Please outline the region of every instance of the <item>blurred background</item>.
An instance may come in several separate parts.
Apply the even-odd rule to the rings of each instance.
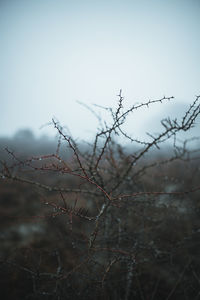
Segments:
[[[69,128],[73,136],[85,140],[89,140],[95,135],[98,122],[91,112],[78,103],[79,100],[102,114],[102,118],[107,118],[102,109],[93,107],[94,103],[99,105],[113,107],[117,105],[119,91],[121,88],[124,98],[124,109],[128,108],[134,104],[161,98],[165,96],[175,96],[174,101],[154,105],[150,108],[135,112],[127,121],[126,130],[133,136],[145,138],[146,132],[158,130],[160,119],[169,116],[180,118],[191,102],[195,100],[195,95],[200,94],[200,62],[199,58],[200,48],[199,31],[200,21],[199,17],[200,9],[200,0],[171,0],[167,1],[155,0],[149,1],[119,0],[78,0],[74,1],[62,0],[0,0],[0,39],[1,49],[0,64],[1,68],[0,77],[0,136],[11,137],[19,130],[30,129],[36,137],[45,136],[53,137],[56,133],[53,126],[42,126],[52,121],[54,117]]]

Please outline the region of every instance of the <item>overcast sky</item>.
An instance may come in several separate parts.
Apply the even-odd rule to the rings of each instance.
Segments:
[[[200,61],[199,57],[200,49],[200,0],[194,0],[120,0],[90,0],[0,0],[0,135],[13,135],[19,128],[31,128],[36,135],[49,134],[54,136],[55,130],[51,127],[39,128],[55,117],[64,125],[68,126],[74,137],[88,139],[94,134],[97,123],[94,116],[76,101],[81,101],[89,105],[96,104],[113,107],[117,101],[117,95],[122,88],[125,99],[124,106],[128,108],[135,103],[161,98],[165,96],[175,96],[174,102],[155,106],[148,110],[137,111],[128,121],[127,129],[131,134],[149,131],[150,126],[158,120],[171,112],[179,114],[200,92]]]

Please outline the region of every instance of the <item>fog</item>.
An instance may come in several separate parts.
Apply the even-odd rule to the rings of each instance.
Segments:
[[[42,126],[52,121],[54,117],[69,128],[74,137],[89,140],[95,135],[98,123],[94,115],[76,101],[81,101],[94,109],[94,103],[108,107],[116,107],[120,88],[124,97],[124,109],[128,109],[133,104],[161,98],[165,95],[176,97],[172,102],[154,105],[150,108],[135,112],[127,121],[127,131],[137,137],[146,138],[146,131],[157,131],[160,127],[159,122],[161,118],[171,116],[181,116],[199,92],[200,82],[200,68],[199,55],[200,51],[199,32],[199,20],[200,4],[199,0],[143,1],[103,1],[94,1],[35,0],[25,1],[1,0],[0,5],[0,39],[1,49],[0,64],[1,68],[0,77],[0,136],[11,137],[20,129],[30,128],[37,137],[46,136],[54,137],[56,133],[53,126]],[[96,108],[103,118],[108,118],[101,109]]]

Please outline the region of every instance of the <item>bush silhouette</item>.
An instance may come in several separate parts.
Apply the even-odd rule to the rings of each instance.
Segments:
[[[84,148],[63,130],[59,122],[51,120],[58,134],[58,141],[54,153],[23,158],[10,149],[6,149],[12,161],[1,160],[0,184],[2,197],[1,222],[4,234],[1,247],[1,272],[3,279],[3,290],[8,299],[155,299],[197,299],[199,294],[199,283],[200,261],[198,253],[199,240],[199,189],[198,183],[199,169],[199,149],[190,147],[195,138],[179,142],[178,133],[188,131],[194,126],[200,112],[199,95],[191,104],[180,121],[168,118],[161,121],[163,130],[159,134],[149,135],[150,141],[138,140],[126,133],[123,128],[128,116],[139,109],[170,100],[174,97],[166,97],[135,105],[124,111],[122,91],[119,92],[117,108],[102,108],[109,113],[112,121],[105,122],[93,111],[99,121],[99,128],[93,142]],[[120,136],[131,144],[128,148],[120,144]],[[66,148],[67,156],[62,153]]]

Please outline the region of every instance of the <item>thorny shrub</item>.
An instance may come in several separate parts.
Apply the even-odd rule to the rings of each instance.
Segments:
[[[199,149],[189,148],[190,140],[178,141],[179,132],[189,131],[194,125],[200,112],[200,96],[197,96],[180,121],[168,118],[161,121],[163,131],[156,135],[149,135],[150,141],[136,140],[124,131],[123,126],[131,113],[159,102],[172,101],[172,96],[135,105],[124,111],[122,94],[120,90],[116,109],[101,107],[110,114],[112,122],[103,122],[97,113],[89,108],[99,120],[99,128],[93,142],[84,149],[67,133],[55,119],[51,120],[58,134],[58,141],[55,152],[47,155],[33,156],[23,159],[10,149],[5,148],[10,157],[9,161],[1,161],[0,182],[2,199],[1,208],[2,239],[1,248],[1,267],[2,289],[9,299],[152,299],[198,299],[200,287],[200,261],[198,250],[200,242],[199,203]],[[132,145],[127,149],[120,144],[120,137],[124,138]],[[170,155],[163,152],[162,147],[166,148],[166,141],[171,142]],[[61,150],[63,144],[69,155],[64,159]],[[154,154],[156,150],[162,154],[158,157]]]

